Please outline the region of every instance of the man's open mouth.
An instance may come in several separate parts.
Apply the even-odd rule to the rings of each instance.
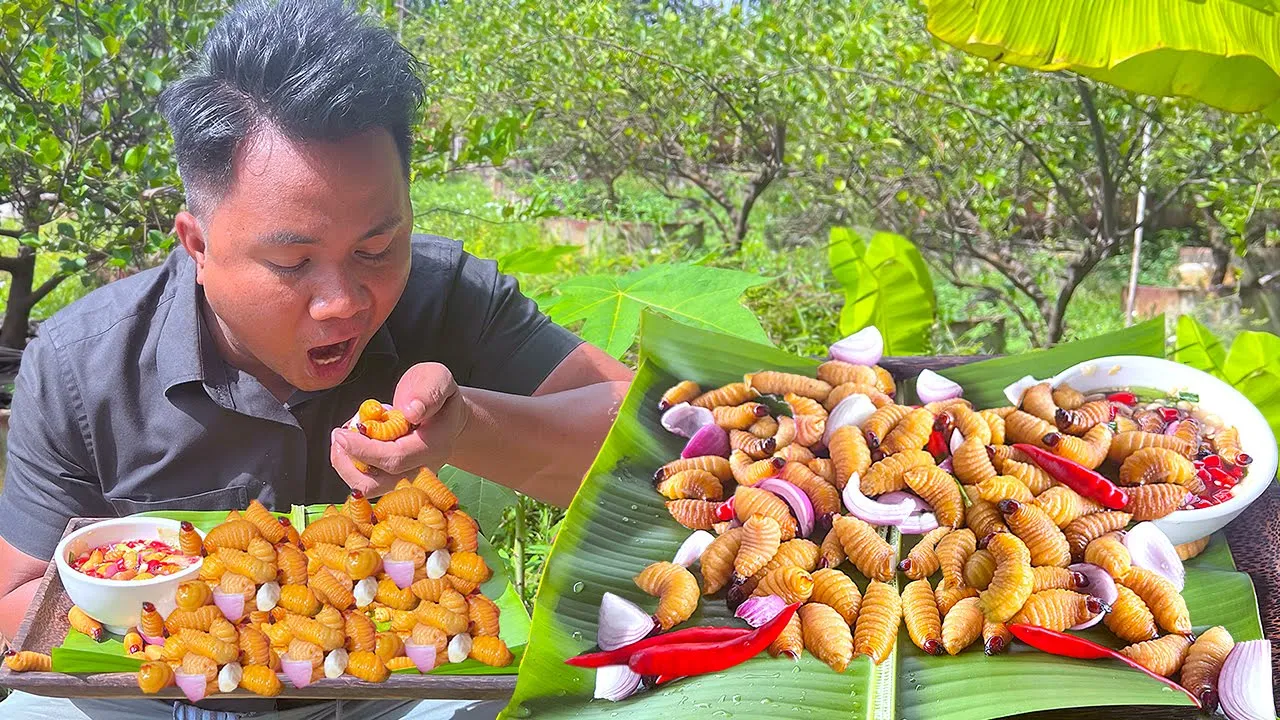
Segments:
[[[325,366],[338,362],[346,356],[356,339],[349,339],[337,343],[311,348],[308,352],[309,359],[318,366]]]

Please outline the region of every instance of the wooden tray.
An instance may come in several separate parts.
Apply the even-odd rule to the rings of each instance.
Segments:
[[[489,676],[393,674],[385,683],[370,683],[348,676],[335,679],[322,679],[303,689],[296,689],[286,680],[280,698],[320,700],[391,699],[508,699],[515,687],[516,675],[493,675]],[[0,685],[32,694],[73,698],[127,698],[186,699],[178,688],[171,687],[153,696],[143,696],[137,686],[135,673],[68,674],[53,672],[14,673],[0,663]],[[72,603],[64,590],[55,563],[50,562],[13,644],[14,650],[29,650],[46,653],[63,643],[69,628],[67,618]],[[231,693],[220,693],[209,698],[209,702],[240,699],[265,700],[242,689]],[[63,536],[98,520],[90,518],[71,518]]]

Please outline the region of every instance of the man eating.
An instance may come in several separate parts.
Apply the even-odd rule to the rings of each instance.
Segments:
[[[25,351],[14,395],[5,483],[0,502],[0,635],[12,640],[70,517],[107,517],[160,509],[215,510],[242,508],[253,498],[278,511],[295,504],[341,503],[353,487],[375,497],[421,466],[437,469],[446,462],[554,504],[567,505],[602,440],[632,375],[625,366],[549,321],[494,263],[468,255],[457,242],[414,234],[409,190],[411,134],[424,91],[414,58],[387,32],[336,0],[238,4],[211,33],[198,66],[162,94],[161,109],[169,124],[188,206],[173,223],[180,245],[161,266],[103,287],[48,319]],[[496,710],[460,702],[280,703],[253,701],[223,705],[294,720],[328,717],[491,717]],[[235,717],[159,700],[60,700],[15,693],[0,705],[0,717]],[[376,398],[403,411],[415,430],[397,441],[379,442],[343,428],[363,399]]]

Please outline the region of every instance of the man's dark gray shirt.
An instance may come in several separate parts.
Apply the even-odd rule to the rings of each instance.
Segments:
[[[493,263],[464,253],[459,243],[433,236],[414,236],[409,284],[393,312],[369,343],[347,380],[336,388],[316,393],[297,392],[282,404],[257,379],[228,365],[218,354],[200,310],[203,301],[193,262],[179,247],[163,265],[100,288],[47,320],[24,353],[13,400],[5,485],[0,497],[0,536],[24,553],[49,559],[71,516],[107,517],[161,509],[208,510],[242,508],[255,497],[272,509],[287,510],[290,504],[341,502],[349,491],[329,462],[330,431],[351,418],[362,399],[391,399],[398,380],[411,365],[429,360],[446,364],[460,385],[530,395],[581,340],[548,320]]]

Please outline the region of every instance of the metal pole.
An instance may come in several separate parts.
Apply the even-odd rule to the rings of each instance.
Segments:
[[[1145,226],[1145,217],[1148,193],[1147,180],[1147,168],[1150,145],[1150,137],[1151,121],[1144,121],[1140,159],[1140,187],[1137,200],[1133,238],[1133,248],[1128,289],[1126,313],[1126,327],[1134,322],[1136,295],[1140,263],[1141,249]]]

